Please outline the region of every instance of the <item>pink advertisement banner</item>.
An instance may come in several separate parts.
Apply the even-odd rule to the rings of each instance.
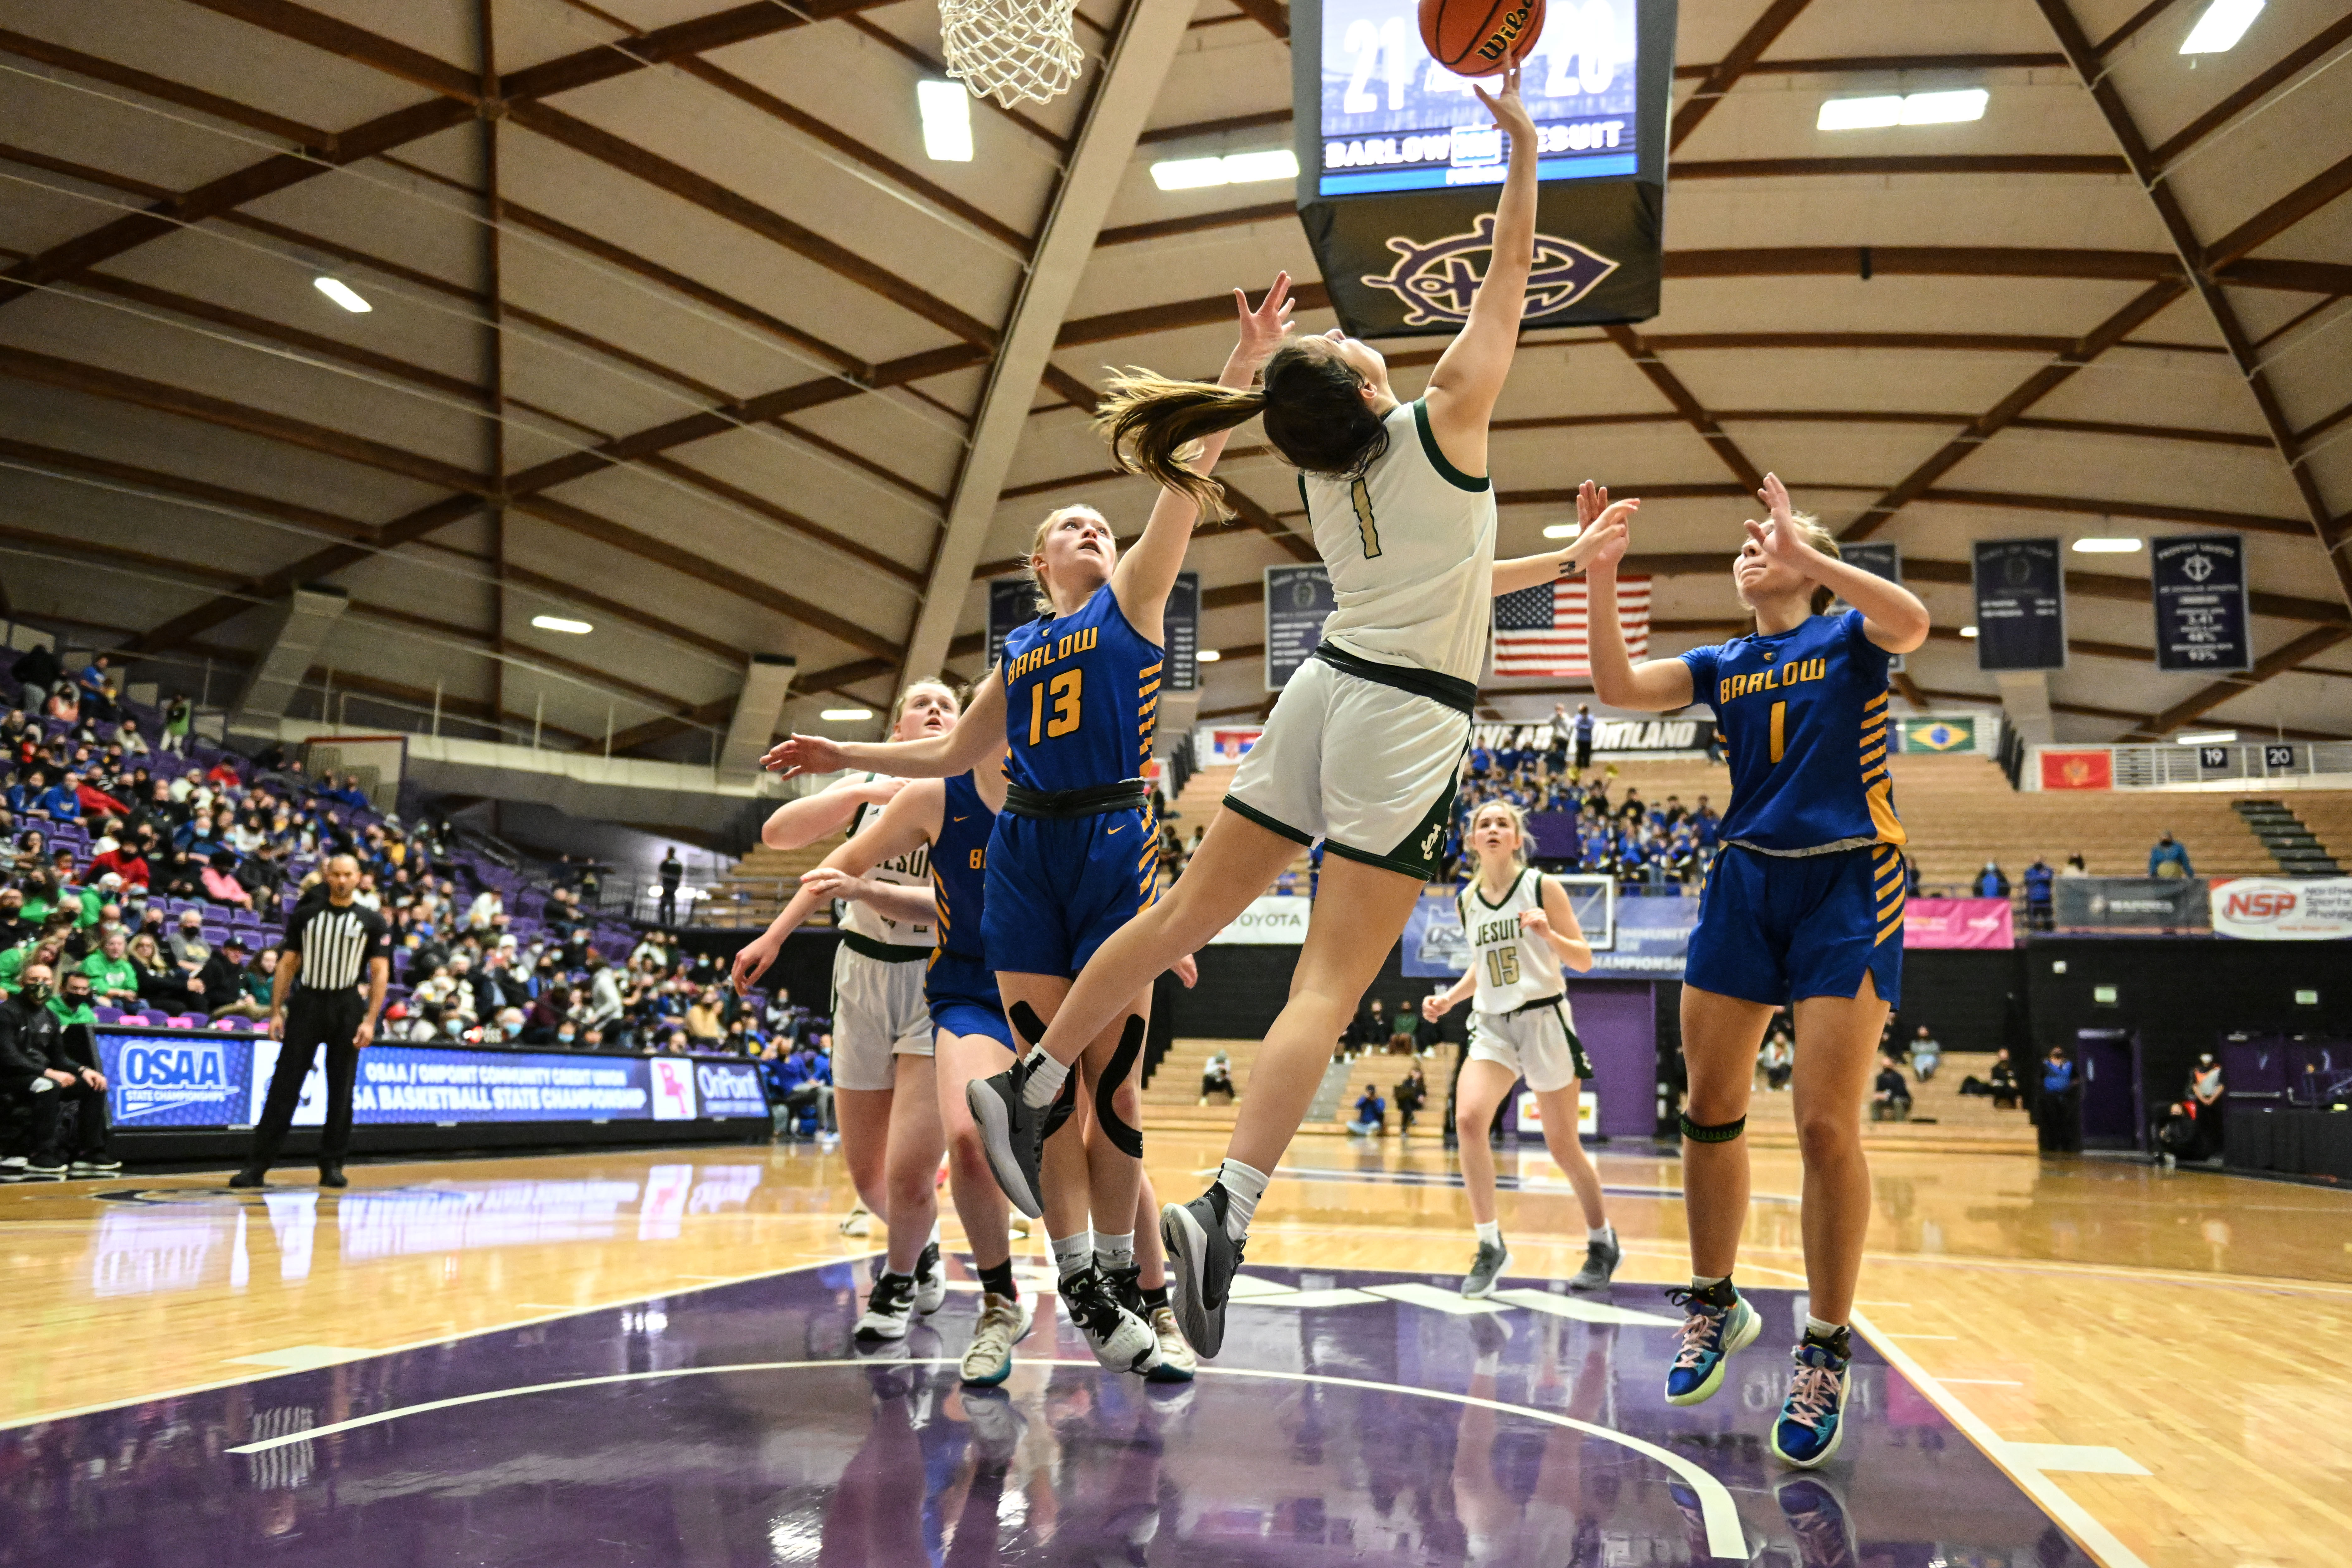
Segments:
[[[1905,947],[1921,949],[2011,949],[2014,944],[2011,909],[2008,900],[2000,899],[1912,898],[1905,910]]]

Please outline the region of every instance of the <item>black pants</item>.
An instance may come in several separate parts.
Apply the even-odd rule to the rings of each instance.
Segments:
[[[358,1055],[353,1037],[365,1009],[364,994],[357,987],[341,993],[298,989],[289,1003],[285,1018],[284,1038],[256,1133],[251,1164],[266,1167],[277,1159],[299,1101],[303,1083],[320,1045],[325,1045],[328,1103],[317,1156],[321,1167],[341,1163],[348,1147]]]
[[[107,1148],[109,1125],[105,1094],[78,1077],[70,1086],[57,1086],[52,1091],[29,1095],[28,1134],[35,1163],[57,1163],[68,1153],[77,1157],[103,1156]],[[68,1106],[76,1107],[75,1130],[69,1151],[62,1135],[65,1113]]]
[[[1580,737],[1576,743],[1574,756],[1574,770],[1580,773],[1590,768],[1591,758],[1591,742],[1590,738]]]
[[[658,921],[665,926],[672,926],[676,924],[677,887],[674,884],[666,884],[661,888],[658,902]]]

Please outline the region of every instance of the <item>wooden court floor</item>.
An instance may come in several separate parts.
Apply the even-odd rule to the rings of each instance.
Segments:
[[[2317,1568],[2344,1562],[2352,1526],[2352,1194],[2103,1161],[1884,1152],[1872,1154],[1877,1208],[1861,1298],[1870,1340],[2097,1558],[2163,1568]],[[866,1252],[879,1244],[838,1234],[848,1190],[838,1157],[806,1144],[356,1165],[346,1194],[286,1184],[265,1194],[229,1194],[222,1173],[0,1188],[12,1353],[0,1365],[0,1426],[11,1426],[661,1296]],[[1251,1263],[1456,1272],[1468,1255],[1466,1207],[1434,1139],[1360,1143],[1316,1137],[1300,1141],[1258,1215]],[[1626,1251],[1617,1301],[1667,1311],[1641,1288],[1685,1277],[1676,1161],[1612,1152],[1600,1161]],[[1541,1153],[1518,1156],[1518,1185],[1501,1199],[1517,1274],[1565,1276],[1581,1261],[1581,1224],[1557,1169]],[[1741,1278],[1758,1286],[1802,1288],[1794,1154],[1760,1150]],[[1222,1150],[1206,1138],[1163,1132],[1152,1137],[1150,1162],[1163,1195],[1190,1194]]]

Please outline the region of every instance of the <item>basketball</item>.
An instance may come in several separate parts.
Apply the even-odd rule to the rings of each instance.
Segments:
[[[1523,57],[1542,33],[1546,12],[1545,0],[1420,0],[1419,23],[1422,38],[1432,58],[1447,69],[1469,78],[1498,74],[1507,54],[1516,47]]]

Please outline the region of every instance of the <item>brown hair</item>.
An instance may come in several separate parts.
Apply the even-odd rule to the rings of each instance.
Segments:
[[[1115,464],[1126,472],[1142,475],[1192,500],[1206,518],[1224,516],[1223,485],[1186,465],[1192,447],[1203,439],[1262,416],[1267,440],[1286,461],[1305,471],[1335,478],[1356,478],[1387,449],[1386,426],[1361,397],[1365,379],[1335,353],[1329,340],[1317,337],[1285,342],[1269,359],[1255,387],[1244,389],[1173,379],[1138,368],[1113,377],[1095,426],[1110,443]]]

